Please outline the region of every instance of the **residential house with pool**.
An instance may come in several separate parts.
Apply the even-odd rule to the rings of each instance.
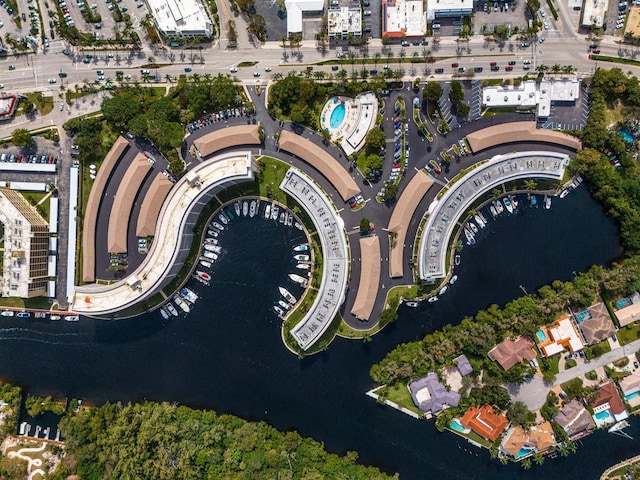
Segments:
[[[519,425],[513,426],[506,433],[501,443],[500,452],[503,455],[509,455],[519,460],[529,455],[543,453],[556,444],[556,442],[550,422],[545,421],[526,430]]]
[[[629,415],[624,405],[616,386],[614,382],[610,381],[600,386],[598,390],[589,396],[589,404],[593,411],[593,418],[598,428],[600,428],[620,421],[626,419]]]
[[[634,410],[638,409],[640,406],[640,374],[637,370],[619,381],[619,386],[625,400],[630,407]]]
[[[600,302],[575,315],[578,326],[587,345],[593,345],[602,341],[615,334],[616,329],[604,303]]]
[[[462,426],[471,430],[487,440],[494,442],[498,439],[509,423],[505,415],[498,415],[490,405],[485,404],[479,408],[473,406],[468,409],[460,421]]]
[[[542,354],[547,358],[560,353],[568,349],[572,354],[581,351],[584,347],[584,343],[580,334],[574,324],[571,318],[567,315],[557,320],[551,324],[545,327],[540,329],[537,333],[538,340],[540,341],[539,348]]]
[[[570,439],[576,439],[588,435],[596,426],[592,416],[582,403],[576,399],[572,399],[563,406],[552,419],[563,429]]]
[[[523,336],[515,340],[508,338],[501,342],[488,352],[488,357],[492,360],[497,362],[506,371],[524,360],[531,361],[536,358],[536,353],[534,349],[535,344],[529,337]]]
[[[414,404],[429,418],[439,413],[445,408],[458,406],[461,394],[450,389],[440,381],[437,373],[433,372],[425,376],[413,381],[408,384]]]

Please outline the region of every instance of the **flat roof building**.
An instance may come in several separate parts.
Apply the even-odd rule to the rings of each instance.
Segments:
[[[362,10],[358,7],[351,8],[347,7],[342,7],[340,8],[333,8],[328,10],[328,34],[330,39],[348,39],[350,34],[354,37],[360,37],[362,34]]]
[[[383,0],[382,5],[382,36],[398,38],[411,37],[423,37],[426,33],[426,16],[424,12],[422,0]]]
[[[603,0],[584,0],[582,22],[582,27],[592,28],[599,28],[603,27],[604,20],[609,1]]]
[[[431,22],[437,18],[452,17],[457,17],[465,15],[471,15],[473,11],[473,0],[427,0],[427,6],[426,19]]]
[[[285,0],[285,4],[287,15],[287,33],[290,35],[302,33],[303,29],[303,13],[320,12],[324,11],[324,0]]]
[[[623,327],[640,320],[640,303],[632,303],[632,304],[622,308],[616,311],[615,314],[619,321],[620,327]]]
[[[203,4],[200,0],[146,0],[146,2],[158,29],[164,35],[170,36],[187,37],[203,36],[210,37],[213,33],[213,25]]]
[[[25,298],[46,295],[48,276],[48,262],[49,228],[48,224],[37,211],[19,192],[4,188],[0,188],[0,222],[2,226],[4,242],[2,279],[2,296],[7,297],[11,296]]]
[[[0,98],[0,121],[5,120],[10,120],[15,112],[17,105],[17,95],[2,95]]]

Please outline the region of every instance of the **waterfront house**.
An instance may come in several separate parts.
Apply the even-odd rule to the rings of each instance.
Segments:
[[[582,403],[577,400],[573,399],[562,407],[559,411],[553,418],[556,423],[562,427],[569,437],[580,435],[588,432],[596,426],[593,419]]]
[[[519,424],[509,429],[502,442],[500,448],[501,452],[512,456],[518,459],[533,453],[543,453],[555,444],[555,440],[551,424],[547,421],[532,427],[527,431],[523,429]]]
[[[463,354],[456,358],[454,362],[455,363],[460,374],[463,377],[472,373],[473,369],[465,355]]]
[[[498,362],[504,370],[508,370],[515,365],[525,360],[530,361],[536,357],[536,353],[533,349],[534,343],[531,339],[525,336],[523,336],[514,341],[515,340],[508,338],[500,343],[490,351],[488,353],[488,357],[492,360]]]
[[[461,424],[465,427],[469,428],[482,437],[492,442],[496,440],[505,429],[509,422],[505,415],[496,415],[491,405],[486,404],[479,408],[471,406],[465,413],[461,420]]]
[[[578,325],[583,335],[587,345],[593,345],[615,334],[615,327],[603,302],[601,302],[588,308],[587,313],[582,322],[578,317]]]
[[[624,396],[627,397],[631,396],[640,392],[640,373],[636,371],[620,380],[619,383],[620,388]]]
[[[460,394],[454,391],[448,389],[445,385],[440,382],[437,374],[433,372],[428,375],[413,381],[408,384],[414,403],[423,413],[435,415],[448,407],[454,407],[458,405],[460,398]]]
[[[626,410],[615,384],[611,381],[603,385],[593,394],[589,397],[589,404],[593,410],[593,418],[598,428],[629,418]]]
[[[615,311],[615,314],[619,321],[620,327],[623,327],[640,320],[640,303],[637,291],[633,296],[631,301],[632,303],[626,306]]]
[[[546,358],[561,353],[567,348],[573,353],[584,349],[584,344],[579,334],[569,316],[564,316],[548,326],[543,331],[545,339],[539,346],[541,351]]]

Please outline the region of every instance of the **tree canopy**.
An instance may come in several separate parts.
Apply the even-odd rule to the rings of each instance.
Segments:
[[[443,94],[443,90],[439,83],[434,81],[429,81],[425,86],[423,90],[423,98],[428,101],[437,102]]]
[[[30,144],[32,139],[31,134],[28,129],[20,128],[16,128],[12,133],[12,143],[16,146],[21,147],[25,147]]]

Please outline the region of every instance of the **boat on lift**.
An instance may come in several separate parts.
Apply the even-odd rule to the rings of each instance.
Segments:
[[[229,224],[228,223],[228,220],[226,216],[225,217],[224,212],[222,212],[218,215],[218,219],[225,225]]]
[[[308,263],[298,263],[296,266],[296,268],[306,270],[310,270],[311,265]]]
[[[176,294],[173,299],[177,306],[181,309],[186,313],[190,313],[190,308],[187,304],[180,296],[181,295]]]
[[[236,201],[234,204],[234,209],[237,217],[240,217],[241,207],[240,201]]]
[[[249,207],[248,202],[246,199],[243,203],[242,212],[243,216],[246,217],[248,213]]]
[[[172,315],[177,317],[178,316],[178,312],[174,306],[169,302],[167,302],[165,306],[166,306],[166,308]]]
[[[289,303],[294,304],[298,301],[297,300],[286,288],[280,286],[279,289],[280,294],[286,299]]]
[[[252,219],[255,216],[256,212],[256,201],[254,200],[252,200],[250,204],[249,215]]]
[[[309,261],[310,258],[309,255],[301,254],[297,254],[299,255],[294,255],[294,259],[298,260],[299,261]]]
[[[304,252],[309,250],[309,245],[307,244],[301,244],[294,247],[293,250],[297,252]]]

